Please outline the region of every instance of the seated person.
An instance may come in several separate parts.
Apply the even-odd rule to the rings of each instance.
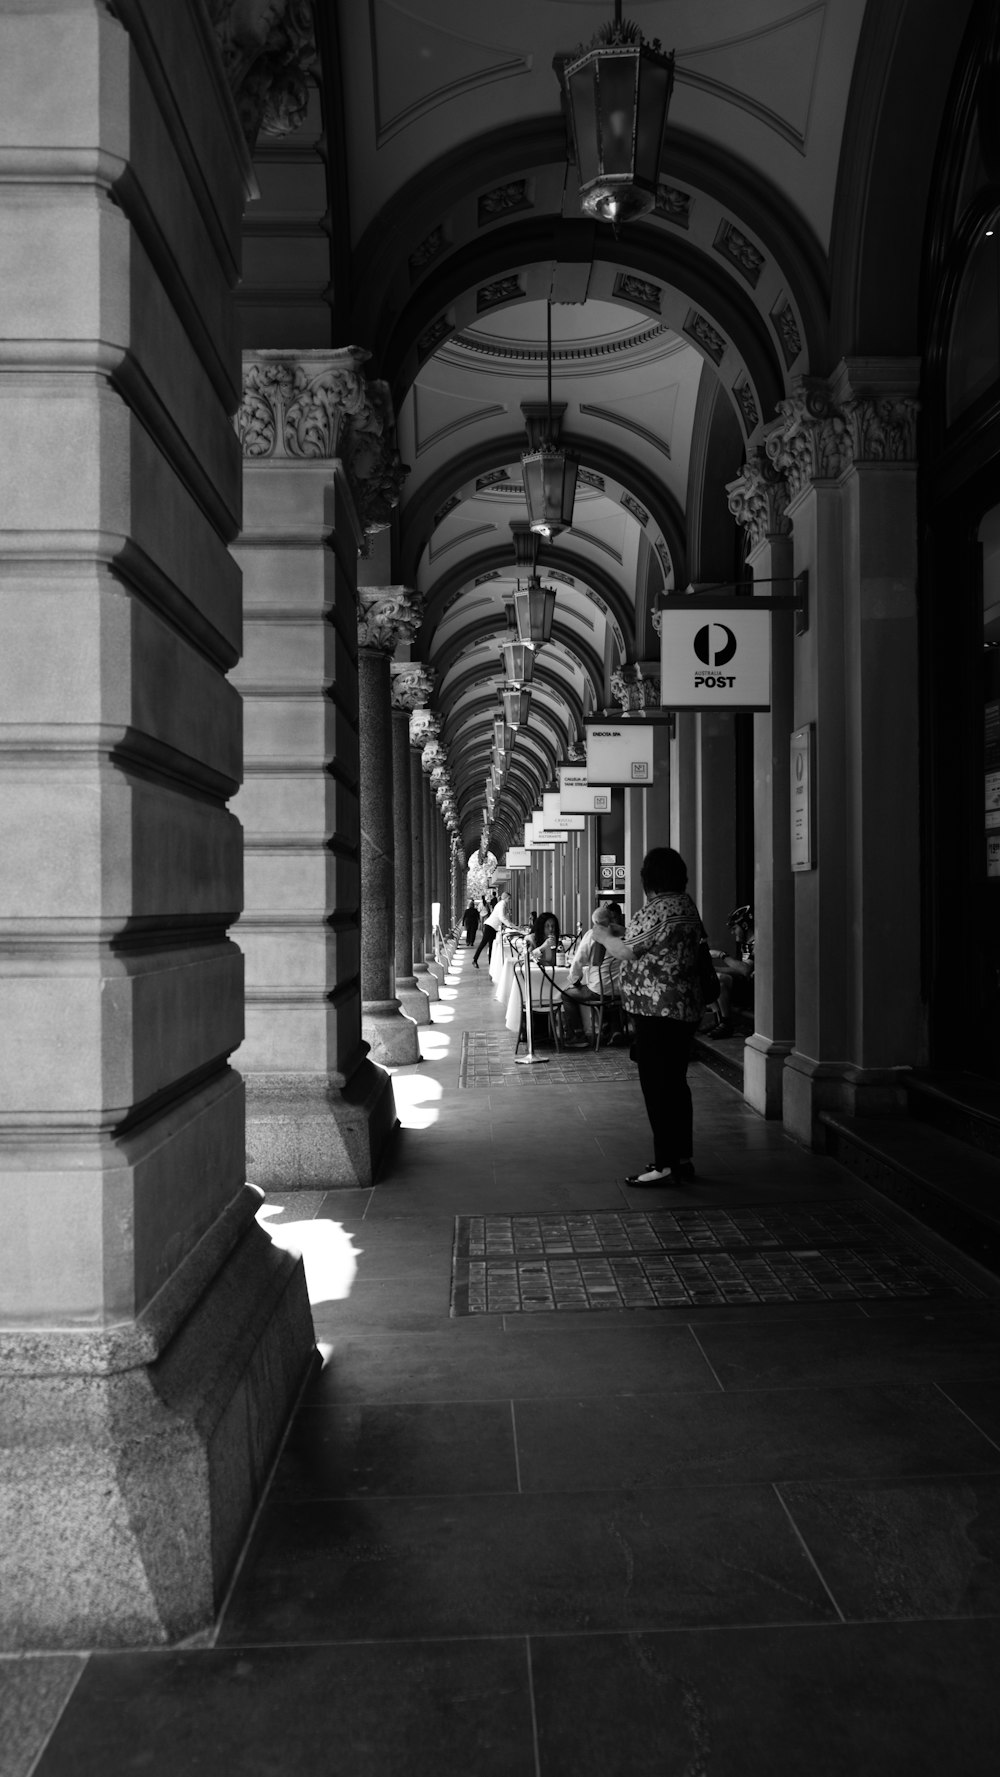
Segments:
[[[618,960],[596,953],[603,948],[595,934],[595,928],[607,930],[619,937],[624,935],[625,925],[619,904],[613,902],[595,907],[591,917],[591,928],[585,932],[572,958],[569,981],[563,991],[565,996],[562,1005],[563,1033],[568,1046],[585,1046],[587,1042],[586,1026],[591,1027],[592,1014],[582,1009],[599,1001],[602,991],[607,995],[609,987],[616,998],[619,966]]]
[[[754,929],[752,908],[747,904],[734,910],[726,923],[732,936],[734,954],[718,951],[711,951],[720,985],[719,1001],[705,1010],[714,1014],[714,1021],[701,1032],[716,1041],[733,1034],[732,1007],[751,1007],[753,1002],[752,983],[754,971]]]
[[[554,913],[546,911],[536,915],[529,937],[530,954],[533,961],[541,963],[551,969],[557,960],[560,934],[558,921]]]

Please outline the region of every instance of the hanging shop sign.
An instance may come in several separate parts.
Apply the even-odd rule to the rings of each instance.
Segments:
[[[672,711],[730,709],[765,711],[770,708],[771,611],[754,608],[753,598],[746,598],[747,610],[698,606],[690,611],[665,608],[662,613],[661,644],[661,704]]]
[[[568,814],[562,811],[560,804],[562,793],[558,792],[544,792],[542,798],[545,829],[568,833],[585,830],[586,822],[585,816],[581,814]]]
[[[539,812],[525,827],[525,845],[533,850],[555,851],[555,842],[543,831],[543,817]]]
[[[790,780],[791,866],[792,872],[807,871],[814,867],[813,770],[813,725],[807,725],[792,733],[790,745]]]
[[[654,775],[654,723],[620,722],[596,720],[586,723],[588,780],[605,785],[625,784],[634,787],[651,787]]]
[[[530,868],[531,860],[530,849],[526,846],[521,847],[509,847],[505,856],[505,863],[508,870]]]
[[[589,783],[587,768],[582,766],[559,766],[559,798],[561,813],[566,814],[605,814],[610,812],[611,804],[610,786]]]

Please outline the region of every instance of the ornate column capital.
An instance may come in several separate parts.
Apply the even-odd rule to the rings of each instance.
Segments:
[[[410,715],[410,745],[416,751],[423,752],[428,743],[436,741],[442,729],[442,718],[428,708],[417,708]]]
[[[435,769],[445,764],[446,760],[445,750],[436,739],[431,739],[424,747],[421,762],[422,769],[429,778]]]
[[[319,65],[310,0],[208,0],[208,6],[228,85],[232,93],[247,144],[251,151],[259,134],[279,137],[290,133],[302,125],[308,111],[309,77],[318,75]]]
[[[376,651],[390,656],[401,641],[410,642],[419,626],[424,601],[422,594],[404,586],[372,587],[358,587],[358,645],[360,650]]]
[[[262,350],[243,354],[243,399],[235,419],[244,457],[252,461],[276,458],[303,460],[341,459],[364,532],[370,534],[388,527],[408,469],[400,460],[388,384],[365,377],[361,368],[371,355],[365,348],[349,346],[339,350]]]
[[[433,692],[437,677],[437,671],[418,662],[400,662],[393,661],[390,666],[391,680],[391,700],[394,711],[415,712],[426,707]],[[413,730],[411,721],[411,739]]]
[[[659,675],[645,672],[639,664],[630,664],[613,671],[611,677],[612,696],[620,703],[623,713],[632,713],[659,706]]]
[[[582,766],[586,764],[586,743],[581,740],[576,740],[569,743],[566,749],[566,761],[570,764]],[[654,613],[654,627],[658,613]]]
[[[835,480],[851,465],[852,453],[850,433],[846,420],[835,404],[826,383],[814,378],[800,378],[795,385],[791,397],[777,404],[778,421],[765,439],[766,454],[772,465],[786,479],[790,500],[794,498],[814,480]]]
[[[790,532],[791,522],[787,514],[789,491],[787,481],[760,446],[749,449],[739,477],[726,485],[729,509],[738,523],[746,529],[752,547],[756,547],[768,537],[785,536]]]
[[[849,427],[854,463],[914,463],[917,455],[916,431],[919,408],[918,393],[920,364],[918,359],[895,359],[851,358],[841,362],[833,380],[834,393]]]

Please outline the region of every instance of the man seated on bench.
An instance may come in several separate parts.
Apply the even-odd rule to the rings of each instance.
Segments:
[[[625,925],[620,905],[615,901],[597,906],[591,916],[591,927],[584,934],[572,958],[568,983],[563,989],[562,1016],[564,1041],[568,1047],[588,1047],[588,1035],[592,1027],[592,1009],[599,1004],[602,990],[602,972],[605,996],[610,983],[613,994],[617,997],[619,961],[607,956],[602,945],[594,937],[593,927],[605,928],[618,937],[624,937]]]
[[[713,1021],[699,1033],[717,1041],[733,1034],[732,1009],[753,1009],[754,941],[754,924],[752,908],[747,904],[734,910],[726,922],[732,937],[734,954],[714,950],[710,952],[720,984],[720,993],[717,1002],[705,1010],[713,1015]]]

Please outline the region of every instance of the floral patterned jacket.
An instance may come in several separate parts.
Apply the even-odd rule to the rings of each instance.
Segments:
[[[622,962],[620,972],[621,995],[626,1010],[635,1014],[670,1017],[689,1023],[698,1023],[704,1009],[697,969],[698,947],[706,935],[695,904],[687,893],[664,892],[650,895],[642,909],[631,918],[624,939],[634,952],[634,960]]]

